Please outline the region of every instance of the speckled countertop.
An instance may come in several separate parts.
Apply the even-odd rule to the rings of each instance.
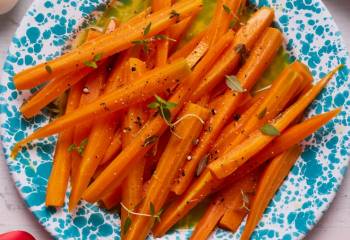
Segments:
[[[22,200],[16,190],[14,184],[10,178],[5,161],[0,154],[0,229],[0,233],[12,230],[25,230],[33,234],[39,240],[43,240],[50,239],[50,236],[36,221],[32,214],[27,210]],[[307,238],[310,240],[329,240],[338,239],[340,240],[349,238],[350,234],[350,175],[348,174],[345,178],[343,183],[336,197],[329,210],[324,216],[316,228],[311,231]],[[7,14],[0,16],[0,66],[2,66],[11,38],[15,31],[22,17],[33,0],[20,0],[16,8]],[[350,18],[350,7],[349,0],[324,0],[343,34],[344,40],[350,50],[350,29],[348,25]]]

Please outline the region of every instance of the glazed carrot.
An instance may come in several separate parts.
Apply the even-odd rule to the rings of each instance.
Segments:
[[[216,17],[215,15],[216,21],[220,24],[216,24],[216,26],[212,29],[212,33],[210,34],[213,34],[212,41],[215,42],[229,29],[230,22],[233,21],[237,22],[237,24],[239,24],[238,19],[239,21],[239,11],[243,11],[242,10],[245,6],[245,1],[239,0],[219,0],[217,4],[218,11]]]
[[[255,114],[249,118],[249,119],[239,130],[233,137],[231,134],[230,138],[224,140],[224,145],[218,148],[219,154],[223,154],[227,152],[227,150],[231,149],[247,138],[251,132],[263,126],[267,122],[274,118],[285,108],[287,104],[293,97],[297,95],[299,89],[302,84],[303,79],[300,74],[296,74],[292,66],[290,66],[285,68],[278,78],[273,82],[271,88],[264,99],[256,110]]]
[[[21,106],[21,111],[23,115],[27,118],[33,117],[34,115],[38,114],[40,110],[46,106],[55,99],[62,94],[68,89],[81,80],[93,71],[93,68],[84,68],[79,71],[68,74],[61,77],[56,78],[51,81],[45,86],[37,93],[29,99],[26,103]],[[103,35],[103,33],[90,29],[89,29],[87,37],[85,42],[89,42],[99,36]],[[109,25],[107,27],[106,33],[111,32],[115,30],[116,25],[112,26],[111,27],[111,23],[115,20],[111,20]]]
[[[101,201],[102,202],[104,207],[108,210],[110,210],[118,206],[118,205],[121,201],[122,188],[120,186],[113,191],[112,190],[111,194],[105,196]]]
[[[111,142],[117,126],[117,113],[111,113],[96,119],[89,135],[87,144],[82,158],[77,167],[77,172],[75,177],[74,175],[74,182],[70,196],[69,206],[70,212],[77,206],[82,194],[90,182],[106,151],[107,147]],[[126,67],[120,66],[116,66],[115,71],[108,79],[106,90],[103,94],[107,94],[113,91],[117,81],[120,85],[124,82],[129,82],[128,79],[123,79],[118,76],[123,69],[129,76],[132,68],[138,69],[139,66],[136,66],[130,58]],[[124,57],[121,58],[121,63],[124,64],[123,60],[129,56],[127,52]]]
[[[108,162],[114,158],[119,151],[120,151],[122,146],[121,137],[121,133],[120,131],[116,131],[111,142],[106,151],[103,159],[100,164],[104,164]]]
[[[264,135],[262,131],[256,130],[244,141],[240,144],[235,147],[226,154],[211,163],[208,167],[213,174],[218,178],[221,179],[231,174],[239,167],[251,157],[262,149],[277,136]],[[288,127],[288,126],[298,115],[302,113],[305,109],[314,99],[321,91],[338,70],[341,67],[339,66],[329,73],[326,77],[321,80],[310,90],[303,96],[299,99],[285,111],[281,117],[275,120],[275,121],[271,126],[281,132]]]
[[[70,153],[67,151],[72,142],[73,138],[73,129],[69,129],[60,133],[57,143],[54,156],[53,165],[49,179],[47,188],[46,199],[46,206],[60,207],[64,205],[64,202],[70,174],[71,162]],[[72,111],[78,107],[83,87],[83,81],[73,87],[70,92],[68,97],[66,109],[66,114]]]
[[[172,51],[177,45],[181,40],[186,31],[192,23],[195,18],[195,16],[190,16],[177,23],[172,26],[170,26],[168,30],[169,38],[176,40],[174,41],[170,41],[169,44],[169,50]]]
[[[262,90],[258,92],[258,93],[253,96],[249,94],[244,100],[238,108],[237,107],[236,114],[241,115],[248,109],[252,106],[258,101],[259,101],[266,96],[266,95],[269,90],[269,87],[268,89]]]
[[[51,81],[40,90],[34,95],[25,103],[21,106],[20,111],[26,118],[30,118],[34,116],[39,113],[41,109],[42,109],[58,97],[68,89],[84,78],[94,70],[91,68],[84,68],[79,71],[60,77],[56,78]]]
[[[294,130],[289,135],[287,130],[285,137],[284,134],[277,138],[276,141],[280,138],[286,139],[277,144],[272,148],[267,147],[260,153],[254,157],[240,168],[233,175],[226,179],[220,180],[216,179],[210,172],[209,170],[205,170],[200,176],[178,200],[174,201],[162,215],[162,221],[158,224],[153,232],[154,235],[159,237],[166,233],[174,224],[182,218],[194,207],[211,193],[217,191],[219,186],[223,184],[231,184],[236,182],[243,177],[250,173],[269,159],[277,155],[286,150],[308,136],[313,131],[315,131],[337,114],[340,110],[338,109],[333,111],[310,119],[305,122],[295,126]],[[287,140],[294,134],[296,134],[295,140],[291,141]],[[311,125],[312,129],[308,130]],[[275,152],[271,151],[278,150]],[[260,159],[262,159],[260,163]]]
[[[186,160],[193,144],[193,139],[197,138],[203,127],[203,123],[209,115],[208,109],[207,109],[191,103],[186,105],[182,115],[179,116],[179,121],[174,130],[176,133],[171,136],[166,148],[161,157],[149,184],[146,194],[142,201],[139,212],[153,215],[159,212],[163,206],[170,191],[170,187],[177,172],[178,167]],[[151,217],[135,216],[132,219],[132,223],[126,235],[125,239],[145,239],[151,228],[155,219]],[[151,204],[153,209],[150,209]]]
[[[152,146],[152,144],[144,146],[145,141],[151,137],[162,135],[167,128],[168,127],[164,120],[161,116],[158,115],[147,122],[133,142],[117,156],[114,160],[89,187],[83,195],[84,199],[90,202],[95,202],[101,198],[106,190],[111,185],[118,186],[128,173],[129,167],[128,169],[129,164],[134,164],[137,157],[145,154]],[[171,102],[177,103],[177,106],[171,110],[172,121],[177,114],[178,114],[186,100],[188,100],[194,87],[199,83],[208,70],[208,66],[211,66],[213,62],[215,62],[222,52],[233,39],[232,33],[229,32],[223,36],[217,44],[211,48],[196,66],[188,78],[184,82],[188,83],[179,86],[169,100]]]
[[[54,60],[34,66],[19,73],[13,78],[17,89],[26,89],[34,87],[48,80],[67,73],[83,68],[86,61],[91,61],[95,56],[95,54],[102,54],[102,59],[106,58],[117,53],[129,48],[133,45],[133,41],[149,37],[161,32],[177,21],[196,13],[200,9],[202,4],[201,0],[186,0],[175,4],[169,8],[155,12],[142,21],[132,26],[122,26],[115,31],[97,38],[92,42],[88,44],[85,44],[74,50],[59,57]],[[144,30],[150,23],[152,23],[149,33],[144,37]],[[176,12],[180,15],[177,17],[169,17],[174,10]]]
[[[140,160],[134,165],[133,165],[132,169],[122,185],[122,202],[126,207],[130,209],[134,209],[139,203],[142,199],[143,187],[143,179],[145,164],[145,160],[144,156],[140,156],[141,160]],[[129,109],[124,118],[123,127],[122,144],[124,148],[132,142],[134,138],[147,120],[148,117],[142,105],[138,106],[134,106]],[[146,70],[146,64],[138,59],[131,58],[129,61],[130,69],[129,73],[130,81],[134,81],[143,74]],[[128,216],[128,213],[122,207],[121,212],[121,229],[123,229],[125,221]]]
[[[194,101],[198,100],[203,94],[208,92],[214,88],[224,77],[226,75],[232,72],[238,65],[242,55],[243,51],[249,51],[253,48],[254,44],[259,38],[266,29],[272,23],[274,16],[273,10],[269,8],[263,7],[256,12],[249,20],[246,25],[241,28],[237,33],[235,37],[234,41],[225,53],[212,69],[206,76],[199,86],[193,94],[191,100]],[[279,36],[280,40],[283,36]]]
[[[225,92],[221,104],[215,109],[215,113],[206,124],[206,129],[210,129],[210,131],[205,131],[201,136],[199,145],[193,150],[193,157],[191,161],[187,162],[183,168],[184,174],[178,177],[179,181],[174,186],[172,190],[178,195],[182,194],[186,189],[194,177],[195,170],[198,164],[209,151],[210,147],[215,141],[228,120],[233,114],[242,98],[242,94],[233,94],[230,89]],[[254,84],[260,77],[267,68],[277,52],[282,42],[282,36],[279,30],[269,28],[264,34],[258,44],[254,48],[246,63],[237,75],[237,79],[241,82],[242,87],[248,91],[251,89]]]
[[[52,134],[59,132],[67,127],[71,126],[87,119],[90,119],[99,114],[104,114],[116,111],[137,103],[143,102],[152,95],[159,93],[165,90],[169,87],[179,82],[182,78],[190,73],[188,66],[185,60],[178,60],[178,61],[160,68],[157,68],[147,73],[141,78],[136,81],[132,84],[128,84],[121,87],[108,94],[102,96],[94,102],[78,109],[70,114],[64,116],[53,121],[46,126],[38,130],[34,133],[18,143],[13,150],[13,156],[15,156],[22,146],[35,139],[46,137]]]
[[[156,48],[155,63],[156,66],[162,66],[166,64],[167,62],[169,50],[169,41],[168,39],[164,39],[157,42]],[[153,12],[163,10],[161,9],[169,8],[171,5],[171,0],[161,0],[163,1],[156,0],[152,0],[152,10]],[[164,32],[162,33],[169,36],[169,29]]]
[[[221,195],[218,196],[214,198],[214,199],[207,208],[203,216],[200,220],[195,227],[194,231],[191,236],[190,240],[195,240],[208,239],[218,223],[225,212],[225,205]]]
[[[273,140],[270,144],[250,159],[244,164],[233,174],[232,179],[238,179],[242,176],[244,176],[263,164],[268,160],[278,155],[287,150],[293,146],[299,143],[304,139],[310,135],[315,132],[324,125],[337,115],[342,110],[339,108],[329,112],[315,116],[291,127],[282,133],[282,135]]]
[[[208,239],[208,238],[227,211],[235,211],[238,213],[245,213],[248,211],[244,208],[247,208],[248,203],[244,201],[249,200],[249,196],[254,193],[257,180],[256,174],[252,175],[249,175],[243,178],[238,181],[233,185],[219,192],[218,192],[203,216],[197,224],[193,233],[190,239],[193,240],[197,240]]]
[[[173,226],[181,219],[194,207],[215,190],[224,182],[213,177],[209,170],[206,169],[194,182],[188,189],[184,194],[170,204],[163,213],[161,217],[161,222],[156,225],[152,232],[155,237],[161,237]]]
[[[179,49],[172,54],[169,58],[169,62],[172,62],[180,58],[184,58],[186,57],[192,52],[202,39],[206,32],[204,31],[198,34],[187,43],[185,44]]]
[[[107,65],[105,64],[96,70],[87,76],[85,82],[79,105],[79,108],[86,106],[91,103],[97,100],[103,91],[104,86],[107,75]],[[75,127],[73,137],[73,144],[80,147],[84,140],[88,138],[93,122],[93,117],[89,120],[79,124]],[[72,184],[74,184],[77,171],[78,171],[81,160],[81,153],[78,153],[78,151],[72,151],[71,154],[72,161],[71,180]]]
[[[223,148],[231,141],[233,141],[238,134],[240,129],[256,114],[257,110],[260,106],[264,98],[259,98],[256,103],[245,111],[240,117],[238,121],[230,123],[225,127],[220,136],[215,143],[213,150],[211,153],[219,152],[223,152]]]
[[[301,153],[301,148],[298,146],[296,146],[283,153],[275,158],[269,163],[262,176],[259,182],[257,189],[256,195],[251,207],[245,227],[241,237],[242,240],[248,240],[253,232],[256,226],[260,220],[266,208],[285,178],[289,174],[290,170],[297,160]]]

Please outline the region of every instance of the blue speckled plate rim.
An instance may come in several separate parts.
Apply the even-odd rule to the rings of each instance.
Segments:
[[[321,0],[317,0],[320,2],[321,6],[325,11],[322,12],[322,14],[328,17],[329,17],[329,19],[334,21],[332,16],[327,8]],[[34,3],[33,3],[27,11],[26,15],[23,18],[18,28],[23,28],[26,23],[26,19],[28,12],[32,10]],[[326,209],[328,209],[336,194],[336,192],[334,192],[328,196],[330,201],[328,203]],[[316,219],[315,224],[314,224],[310,227],[309,232],[313,229],[322,216],[323,216],[324,212]],[[344,39],[343,39],[340,34],[339,38],[341,39],[341,44],[346,50]],[[338,27],[336,23],[334,22],[335,23],[331,23],[337,28],[333,30],[335,31],[333,32],[340,32]],[[16,181],[13,174],[10,170],[10,174],[15,183]],[[16,187],[22,197],[24,198],[24,194],[18,189],[16,184]],[[1,72],[0,78],[3,82],[2,78],[3,78],[5,73]],[[13,160],[6,156],[5,155],[6,161],[13,161]],[[2,137],[4,129],[0,128],[0,133]],[[51,235],[55,237],[55,232],[51,231],[49,231]],[[0,146],[2,149],[2,151],[6,151],[4,150],[2,144],[0,141]],[[349,60],[349,53],[347,50],[347,60]],[[339,182],[339,186],[344,178],[342,177]],[[30,207],[26,201],[25,202],[25,203],[30,210]],[[2,123],[4,122],[1,116],[0,121]],[[301,235],[297,238],[301,238],[305,236]],[[39,220],[38,216],[34,214],[35,217]],[[348,158],[347,165],[349,164],[349,160]],[[17,30],[15,34],[16,36],[18,30]],[[46,227],[44,229],[48,230]],[[1,109],[0,109],[1,112],[3,110]],[[349,128],[349,126],[346,127]],[[5,65],[6,61],[4,64]]]

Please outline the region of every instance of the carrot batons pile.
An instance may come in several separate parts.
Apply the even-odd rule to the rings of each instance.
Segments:
[[[145,239],[150,232],[157,237],[162,236],[198,204],[210,196],[211,202],[194,230],[191,239],[207,239],[217,226],[235,232],[245,217],[249,216],[241,239],[249,239],[269,203],[301,153],[300,142],[340,113],[340,108],[305,120],[301,117],[305,110],[337,72],[340,65],[315,84],[307,66],[297,61],[286,66],[271,85],[255,94],[250,92],[273,62],[282,45],[283,37],[279,30],[271,26],[274,18],[273,10],[266,7],[258,9],[244,22],[242,16],[247,5],[245,0],[218,0],[213,18],[207,28],[187,42],[180,44],[202,7],[202,0],[161,1],[153,0],[150,7],[123,24],[113,20],[106,22],[103,31],[88,29],[86,40],[67,53],[55,59],[24,70],[14,77],[14,82],[18,90],[29,89],[47,83],[20,108],[26,118],[33,117],[51,102],[66,92],[68,97],[64,114],[31,134],[13,147],[13,157],[31,141],[58,133],[58,138],[51,175],[47,187],[46,206],[60,207],[64,205],[69,179],[71,183],[69,210],[74,211],[82,199],[92,203],[99,202],[101,206],[110,209],[121,206],[121,239]]]

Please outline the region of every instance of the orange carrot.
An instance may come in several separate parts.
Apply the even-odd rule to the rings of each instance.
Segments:
[[[134,45],[133,41],[150,37],[164,30],[177,21],[183,19],[196,13],[201,8],[202,4],[201,0],[186,0],[175,4],[171,7],[156,12],[152,14],[145,19],[131,26],[127,25],[122,26],[112,33],[106,34],[97,38],[92,42],[81,46],[49,62],[43,63],[20,72],[13,79],[17,89],[26,89],[34,87],[50,79],[75,71],[84,67],[87,61],[92,61],[98,53],[102,60],[103,59],[129,48]],[[151,22],[151,27],[147,34],[144,34],[144,31]],[[171,12],[177,12],[179,16],[172,17]]]
[[[120,151],[122,146],[121,137],[121,133],[120,131],[116,131],[112,140],[106,151],[103,159],[100,164],[102,165],[108,162],[113,158],[117,156],[115,155]]]
[[[140,156],[141,160],[140,160],[135,164],[127,177],[122,185],[122,202],[126,207],[130,209],[134,209],[138,205],[142,198],[143,188],[143,178],[145,165],[145,161],[144,156]],[[123,126],[122,144],[124,148],[132,142],[134,138],[142,127],[147,119],[148,115],[145,111],[142,106],[132,106],[128,111],[124,119]],[[140,60],[131,58],[129,61],[130,68],[129,75],[131,81],[135,81],[139,77],[146,71],[146,64]],[[121,228],[123,229],[125,221],[129,214],[124,210],[126,209],[121,209]]]
[[[56,147],[54,156],[53,165],[49,179],[47,188],[46,201],[46,206],[60,207],[64,205],[65,196],[69,178],[70,174],[71,164],[71,159],[70,154],[68,151],[69,146],[72,144],[73,136],[73,129],[70,129],[63,132],[59,135]],[[66,115],[72,111],[78,107],[83,87],[83,81],[73,87],[70,92],[68,97],[66,109]]]
[[[107,68],[106,63],[98,69],[87,76],[85,81],[86,81],[83,89],[83,93],[80,100],[79,108],[86,106],[91,103],[97,100],[103,91],[103,88],[105,83],[107,72]],[[84,144],[84,139],[87,139],[93,122],[93,117],[91,120],[81,123],[75,127],[74,131],[73,140],[73,144],[78,147]],[[78,171],[81,160],[81,152],[75,151],[71,152],[72,163],[71,180],[72,184],[74,184],[75,179],[77,171]]]
[[[226,154],[211,163],[208,167],[213,174],[218,178],[221,179],[231,174],[251,157],[262,149],[276,137],[276,135],[273,136],[265,134],[261,130],[256,130],[244,141],[240,144],[235,147]],[[280,118],[276,119],[274,123],[269,126],[273,128],[280,132],[287,128],[290,123],[300,114],[305,110],[305,109],[314,99],[321,91],[338,70],[340,66],[332,71],[324,78],[320,81],[310,90],[290,107],[286,110]]]
[[[183,168],[184,176],[179,176],[179,182],[175,184],[172,190],[178,195],[182,194],[186,189],[192,180],[195,174],[195,170],[198,164],[205,156],[208,153],[211,146],[215,141],[228,120],[233,114],[242,98],[242,94],[233,94],[230,89],[225,92],[222,103],[215,109],[215,113],[206,124],[206,130],[201,136],[199,144],[193,151],[193,157],[191,161],[187,162]],[[274,57],[282,42],[282,36],[279,30],[269,28],[262,37],[258,44],[254,48],[246,63],[237,75],[237,79],[241,82],[242,87],[249,91],[266,69]]]
[[[95,121],[90,133],[88,137],[88,141],[82,158],[78,166],[70,197],[69,206],[70,212],[77,206],[82,194],[90,182],[106,151],[107,147],[111,142],[117,126],[117,116],[115,112],[101,117]],[[138,68],[138,66],[134,66],[131,62],[131,58],[125,67],[118,65],[116,67],[114,73],[109,77],[104,95],[113,91],[115,86],[117,83],[121,84],[124,82],[129,82],[128,79],[124,79],[117,74],[123,74],[119,71],[125,70],[126,74],[130,75],[131,69],[134,68]],[[124,64],[123,60],[127,59],[129,55],[127,52],[121,59],[121,64]]]
[[[287,66],[284,70],[280,75],[273,83],[271,88],[259,106],[256,110],[255,114],[252,115],[247,122],[245,122],[234,136],[231,135],[229,139],[224,139],[224,145],[219,147],[218,151],[221,155],[227,152],[227,150],[231,149],[247,138],[251,132],[263,126],[267,122],[271,120],[277,116],[286,106],[289,101],[295,96],[297,96],[297,92],[302,84],[303,79],[300,74],[296,74],[292,66]]]
[[[230,22],[235,21],[238,25],[239,15],[239,11],[241,11],[245,6],[245,1],[239,0],[219,0],[217,4],[218,11],[216,17],[215,15],[215,20],[220,24],[216,24],[216,25],[212,30],[213,37],[212,38],[212,42],[216,42],[229,28]]]
[[[221,58],[207,75],[200,85],[193,94],[191,100],[194,101],[198,100],[203,94],[208,92],[216,86],[224,77],[226,75],[232,72],[237,66],[239,62],[245,51],[249,51],[253,48],[254,44],[259,38],[266,29],[272,23],[274,16],[273,10],[269,8],[263,7],[256,12],[250,19],[245,26],[244,26],[238,31],[232,44]],[[258,55],[257,58],[261,58]],[[282,36],[279,37],[281,40]],[[272,31],[271,29],[268,31]]]
[[[84,68],[79,71],[74,72],[52,80],[37,93],[28,100],[20,109],[23,115],[27,118],[33,117],[34,115],[38,114],[40,110],[46,106],[72,86],[81,80],[93,71],[93,68]],[[97,37],[103,35],[103,33],[92,29],[89,29],[86,41],[87,42],[91,41]],[[115,30],[116,24],[113,25],[114,20],[112,19],[107,27],[106,33],[111,32]]]
[[[240,117],[238,121],[234,122],[233,122],[225,127],[220,136],[215,143],[213,150],[211,153],[219,152],[223,152],[226,147],[227,144],[234,140],[237,135],[238,134],[240,129],[256,114],[257,110],[260,106],[264,98],[259,98],[256,103],[245,111]]]
[[[227,212],[232,210],[243,215],[242,213],[246,214],[248,205],[247,200],[249,200],[249,196],[254,193],[257,180],[256,174],[253,175],[249,175],[243,178],[238,181],[233,185],[221,191],[216,194],[214,199],[199,222],[198,222],[192,235],[190,239],[193,240],[198,240],[207,239],[213,231],[216,226]],[[239,219],[243,221],[243,218]]]
[[[172,62],[180,58],[186,58],[195,48],[200,42],[205,34],[206,34],[206,31],[204,31],[198,34],[187,43],[185,44],[179,49],[172,54],[169,58],[169,62]]]
[[[34,95],[25,103],[21,106],[20,111],[26,118],[30,118],[34,116],[39,113],[41,109],[42,109],[58,97],[68,89],[83,79],[94,70],[91,68],[84,68],[79,71],[57,78],[56,78],[51,81]]]
[[[169,38],[170,38],[176,41],[170,41],[169,44],[169,49],[170,51],[174,49],[181,40],[186,31],[192,23],[195,18],[195,16],[191,16],[189,17],[188,17],[178,23],[174,24],[173,26],[169,27],[168,34],[169,32]]]
[[[104,197],[101,201],[102,202],[104,207],[108,210],[110,210],[118,206],[118,205],[121,201],[122,188],[120,187],[118,187],[108,195]]]
[[[42,138],[58,132],[68,127],[85,120],[85,121],[93,118],[99,114],[104,114],[116,111],[137,103],[143,102],[151,96],[158,93],[179,82],[182,78],[190,73],[188,66],[185,60],[178,60],[178,61],[160,68],[157,68],[147,73],[132,84],[128,84],[121,87],[108,94],[105,94],[95,101],[85,106],[78,109],[70,114],[64,116],[53,121],[46,126],[41,128],[15,145],[12,156],[15,156],[22,146],[35,139]]]
[[[162,135],[168,126],[161,116],[158,115],[148,121],[134,140],[126,149],[124,149],[95,181],[94,183],[90,185],[83,195],[84,199],[90,202],[95,202],[101,198],[106,190],[111,187],[110,185],[118,186],[128,173],[128,165],[133,164],[137,161],[137,156],[144,155],[153,145],[148,143],[145,147],[145,141],[153,137]],[[203,58],[196,66],[188,78],[184,82],[187,84],[180,85],[169,100],[171,102],[177,103],[177,106],[171,110],[172,121],[180,111],[185,101],[189,99],[193,88],[198,84],[207,71],[209,66],[211,66],[213,62],[215,62],[222,52],[233,38],[232,33],[229,32],[223,36],[217,44],[211,48]]]
[[[242,240],[248,240],[253,232],[255,228],[262,216],[266,208],[285,178],[288,174],[290,170],[297,160],[301,153],[301,148],[298,146],[296,146],[283,153],[271,161],[265,170],[259,182],[257,189],[256,195],[251,207],[248,217],[248,219],[241,237]]]
[[[304,139],[310,135],[315,132],[338,114],[342,110],[338,108],[329,112],[315,116],[291,127],[282,133],[282,135],[273,140],[270,144],[250,159],[244,164],[235,172],[231,178],[235,181],[234,179],[238,179],[242,176],[244,176],[263,164],[268,160],[278,155],[287,150],[293,146],[299,143]]]
[[[286,133],[275,139],[280,144],[271,144],[275,147],[267,147],[260,153],[255,156],[241,167],[232,175],[226,179],[218,180],[212,175],[207,168],[200,176],[178,200],[174,201],[162,215],[162,220],[153,232],[155,236],[160,236],[164,234],[178,221],[183,217],[194,207],[211,193],[217,191],[219,186],[225,182],[225,184],[231,184],[236,182],[243,177],[250,173],[269,159],[277,155],[286,150],[308,136],[313,131],[315,131],[337,114],[339,113],[340,109],[338,109],[331,112],[318,116],[312,118],[292,128],[290,134],[286,130]],[[293,141],[289,141],[290,136],[294,136]],[[277,139],[284,139],[283,142]],[[282,152],[279,152],[280,148]]]
[[[192,146],[193,139],[197,138],[203,127],[203,123],[209,115],[209,111],[206,109],[194,104],[187,104],[182,115],[180,115],[174,130],[175,133],[171,136],[166,148],[162,155],[160,160],[148,186],[146,194],[142,201],[139,212],[146,214],[155,215],[161,210],[166,200],[178,168],[187,158]],[[132,219],[132,223],[126,235],[125,239],[145,239],[155,219],[152,217],[135,216]]]
[[[155,65],[158,66],[162,66],[166,64],[167,62],[169,50],[169,41],[168,39],[164,39],[159,41],[156,46],[156,52],[155,61],[156,61]],[[153,12],[158,11],[163,9],[168,8],[171,6],[171,0],[163,0],[161,1],[157,0],[153,0],[152,3],[152,10]],[[169,28],[167,31],[163,32],[163,34],[168,35],[169,35]]]

